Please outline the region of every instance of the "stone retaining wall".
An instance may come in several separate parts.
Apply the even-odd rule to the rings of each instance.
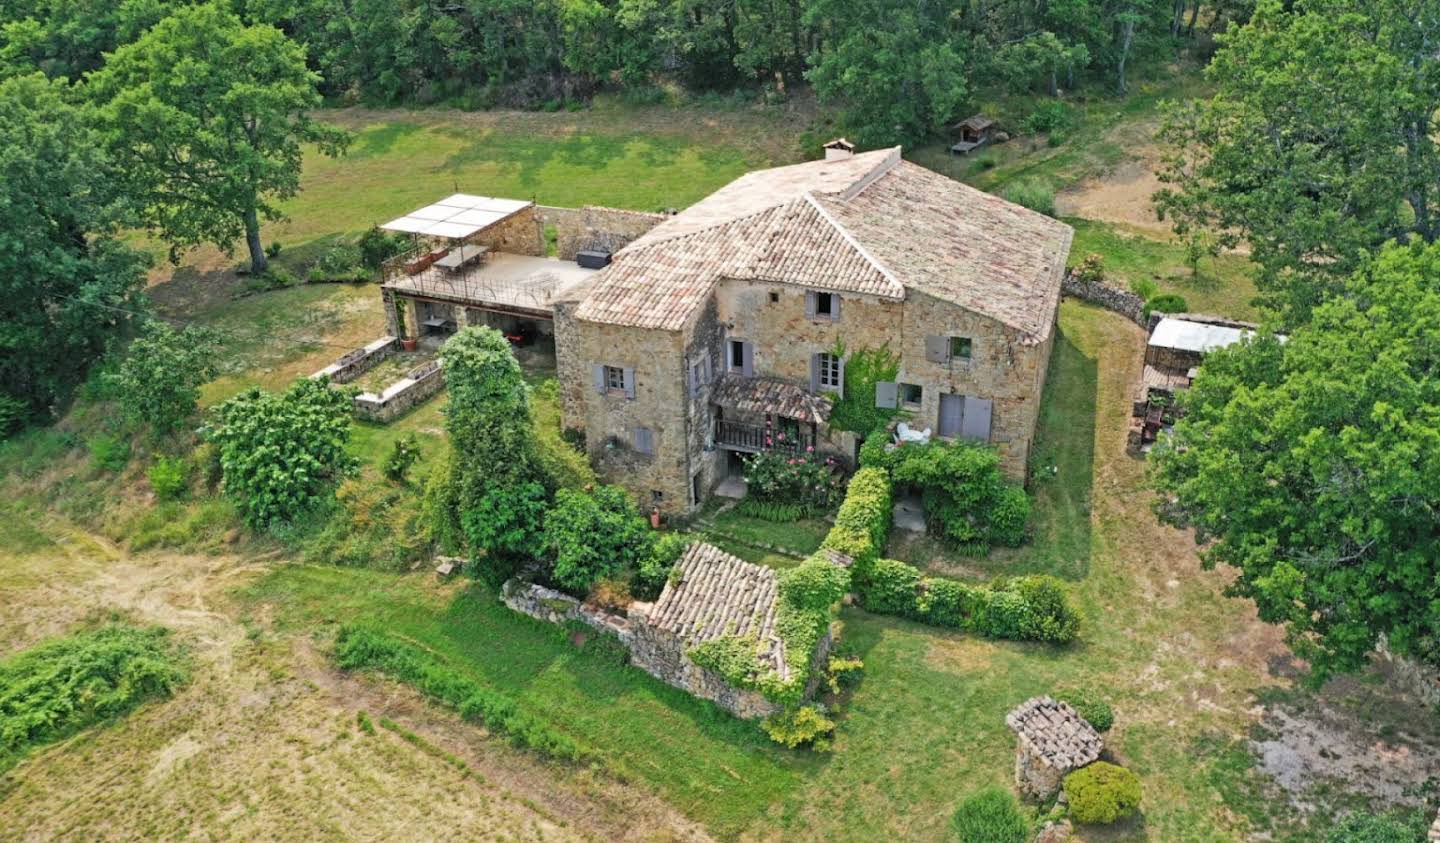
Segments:
[[[360,418],[385,423],[398,417],[436,393],[444,386],[444,377],[439,361],[435,360],[414,368],[402,378],[389,386],[380,394],[366,392],[355,396],[353,403],[355,415]]]
[[[557,237],[557,257],[562,260],[574,260],[578,251],[595,248],[614,252],[636,239],[664,220],[667,215],[593,206],[584,206],[580,208],[564,208],[549,206],[538,206],[536,220],[542,233],[544,225],[554,225]]]
[[[383,336],[361,348],[348,352],[332,364],[314,373],[310,377],[315,380],[327,376],[333,384],[344,384],[352,381],[382,361],[392,353],[398,345],[396,336]]]
[[[1113,287],[1102,282],[1089,282],[1078,279],[1071,273],[1067,272],[1062,282],[1062,293],[1067,296],[1080,299],[1117,313],[1129,319],[1144,328],[1149,328],[1148,320],[1143,313],[1145,302],[1141,297],[1129,291]]]
[[[1426,667],[1415,661],[1392,653],[1383,639],[1377,648],[1377,653],[1381,662],[1392,681],[1407,692],[1414,695],[1427,705],[1440,707],[1440,670]]]
[[[683,642],[671,634],[656,629],[648,623],[649,603],[634,602],[625,616],[584,604],[572,597],[542,586],[513,579],[502,587],[502,600],[512,610],[552,623],[581,622],[599,631],[614,635],[631,651],[631,663],[661,680],[694,696],[711,701],[741,718],[759,718],[778,712],[781,708],[756,691],[732,687],[719,674],[695,665],[685,653]],[[830,639],[828,634],[815,658],[828,658]]]

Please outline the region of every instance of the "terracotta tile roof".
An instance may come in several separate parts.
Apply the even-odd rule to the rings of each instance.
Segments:
[[[715,284],[726,278],[781,282],[900,299],[912,288],[989,317],[1022,333],[1028,342],[1043,342],[1052,328],[1072,232],[1068,226],[899,159],[899,147],[836,160],[814,162],[749,173],[659,225],[619,252],[576,311],[582,320],[677,331],[709,296]]]
[[[826,422],[833,407],[831,399],[822,395],[815,395],[799,385],[767,377],[748,377],[726,374],[721,377],[712,390],[711,401],[718,405],[752,413],[772,413],[783,417],[822,424]]]
[[[778,580],[774,569],[746,562],[707,544],[697,542],[689,546],[678,563],[678,576],[672,576],[648,614],[650,625],[675,635],[689,648],[704,642],[726,636],[753,637],[756,641],[758,662],[788,675],[783,645],[775,628],[775,606],[778,593]]]
[[[1082,767],[1098,759],[1103,748],[1102,740],[1094,728],[1069,705],[1046,696],[1029,699],[1007,715],[1006,722],[1026,749],[1042,758],[1051,766],[1066,770]]]

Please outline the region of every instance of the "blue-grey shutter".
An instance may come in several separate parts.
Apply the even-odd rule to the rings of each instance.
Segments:
[[[948,337],[933,335],[925,335],[925,357],[927,361],[942,364],[947,363],[949,359]]]
[[[893,409],[897,407],[898,387],[896,382],[878,381],[875,385],[875,407],[880,408]]]
[[[938,425],[938,436],[949,437],[959,434],[961,430],[963,411],[965,400],[963,396],[952,394],[943,394],[940,399]]]
[[[623,374],[624,386],[625,395],[627,399],[634,399],[636,394],[635,371],[632,367],[627,367],[622,370]]]
[[[753,363],[753,344],[749,341],[742,341],[742,374],[746,377],[752,377],[754,372]]]
[[[837,294],[831,294],[831,321],[836,322],[840,321],[841,315],[841,297]]]
[[[845,362],[843,358],[837,358],[837,381],[836,392],[842,399],[844,396],[845,370]]]
[[[988,441],[990,438],[993,404],[992,400],[966,396],[964,403],[964,409],[961,433],[962,438],[984,441]]]
[[[814,352],[810,357],[810,391],[813,393],[818,393],[820,388],[820,355]]]
[[[653,433],[649,428],[643,427],[635,427],[632,432],[632,441],[634,450],[639,453],[646,454],[653,454],[654,448],[653,437]]]
[[[592,369],[595,389],[600,394],[606,394],[607,388],[605,370],[605,366],[601,364],[593,364]]]
[[[815,319],[817,312],[817,293],[812,291],[805,292],[805,315],[807,319]]]

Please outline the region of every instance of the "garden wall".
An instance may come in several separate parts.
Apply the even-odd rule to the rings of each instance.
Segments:
[[[327,376],[333,384],[344,384],[350,382],[382,361],[392,353],[398,344],[396,336],[383,336],[361,348],[346,353],[335,362],[311,375],[312,380]]]
[[[584,206],[580,208],[564,208],[538,205],[536,219],[543,238],[543,226],[550,225],[555,226],[557,239],[557,257],[562,260],[574,260],[578,251],[589,249],[598,249],[614,252],[636,239],[667,218],[665,214],[650,213],[594,206]]]
[[[1129,291],[1116,288],[1099,281],[1090,282],[1079,279],[1072,273],[1067,272],[1062,282],[1062,294],[1080,299],[1117,313],[1127,318],[1144,328],[1149,328],[1148,320],[1144,314],[1145,300],[1138,295]]]
[[[739,717],[748,719],[767,716],[781,710],[781,706],[767,699],[757,691],[737,688],[727,683],[718,673],[695,665],[686,654],[683,642],[672,634],[653,628],[648,621],[649,603],[633,603],[626,616],[589,606],[572,597],[539,585],[512,579],[502,587],[502,600],[512,610],[555,624],[577,621],[604,633],[615,635],[630,652],[632,664],[657,678],[694,696],[712,701]],[[815,657],[828,659],[830,639],[827,635]]]
[[[389,386],[379,395],[367,392],[355,396],[353,406],[356,417],[382,423],[391,421],[432,396],[444,386],[444,378],[440,363],[436,359],[413,369],[404,377]]]

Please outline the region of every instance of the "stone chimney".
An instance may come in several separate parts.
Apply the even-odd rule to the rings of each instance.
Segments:
[[[825,152],[825,160],[834,160],[850,158],[855,154],[855,145],[844,138],[839,138],[822,145]]]

